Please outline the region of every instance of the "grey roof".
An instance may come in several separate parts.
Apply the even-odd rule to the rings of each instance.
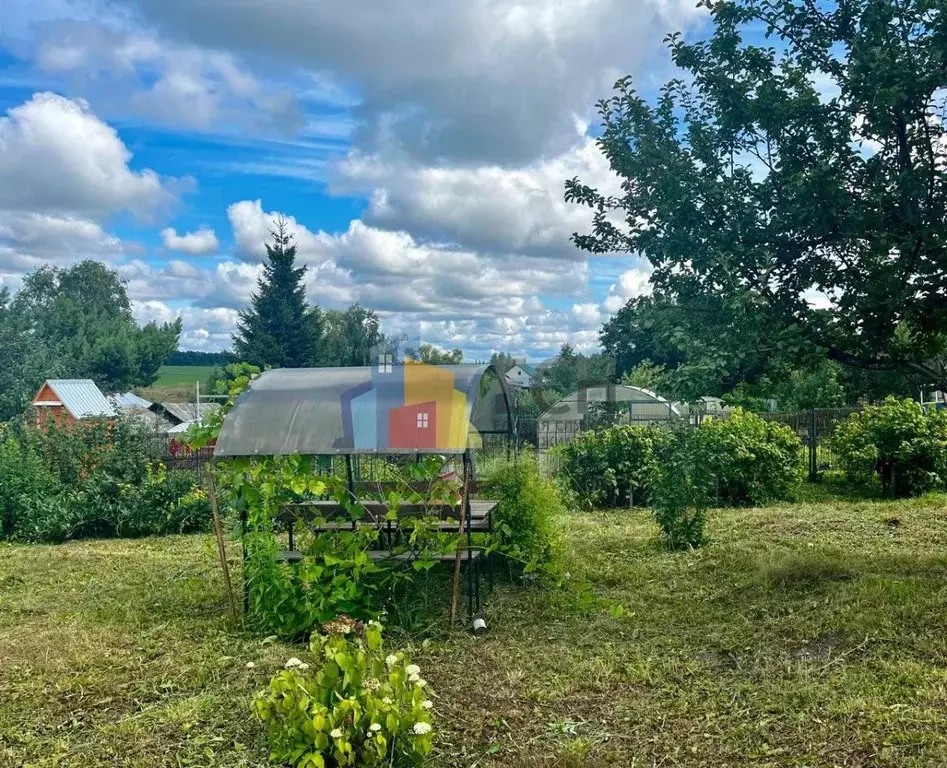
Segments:
[[[115,409],[121,412],[137,410],[146,410],[150,408],[152,403],[131,392],[111,394],[107,397]]]
[[[162,402],[156,406],[171,416],[173,420],[179,423],[195,421],[199,418],[205,418],[211,415],[220,409],[220,404],[216,403],[200,403],[200,414],[198,414],[197,406],[193,403],[178,403]]]
[[[117,413],[105,396],[91,379],[77,379],[67,380],[53,379],[46,382],[70,414],[76,419],[100,417],[115,417]]]
[[[318,455],[345,454],[462,454],[469,446],[476,447],[475,434],[511,430],[505,377],[498,377],[492,367],[484,365],[434,366],[419,364],[363,367],[271,370],[256,378],[238,398],[225,419],[215,447],[215,456]]]
[[[551,406],[540,418],[540,422],[573,421],[580,421],[586,416],[588,404],[610,402],[626,404],[633,418],[639,418],[645,420],[659,420],[672,419],[680,415],[678,408],[661,396],[649,390],[625,385],[590,386],[565,396]]]

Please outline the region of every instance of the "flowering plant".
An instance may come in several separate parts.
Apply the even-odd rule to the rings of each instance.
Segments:
[[[255,714],[268,726],[272,761],[301,768],[333,768],[337,766],[416,766],[422,763],[431,750],[434,736],[430,692],[418,666],[410,663],[401,652],[385,655],[381,625],[373,621],[366,624],[342,617],[323,625],[321,634],[313,634],[310,647],[313,663],[296,658],[289,659],[284,670],[273,677],[267,690],[260,693],[254,701]]]

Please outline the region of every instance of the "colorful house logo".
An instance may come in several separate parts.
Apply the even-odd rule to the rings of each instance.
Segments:
[[[471,423],[472,394],[458,389],[455,374],[448,368],[441,368],[408,359],[401,362],[389,355],[380,354],[372,367],[371,380],[343,392],[341,402],[344,437],[357,450],[374,450],[461,451],[480,442]]]

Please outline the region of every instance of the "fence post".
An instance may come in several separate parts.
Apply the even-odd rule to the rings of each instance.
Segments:
[[[809,480],[814,483],[818,481],[818,468],[817,453],[819,438],[817,431],[817,421],[816,412],[813,408],[809,415]]]

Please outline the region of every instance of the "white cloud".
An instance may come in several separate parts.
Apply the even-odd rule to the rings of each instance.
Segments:
[[[592,221],[592,212],[587,208],[564,202],[564,180],[576,176],[607,194],[620,194],[619,180],[611,171],[607,160],[593,140],[583,136],[577,145],[560,155],[522,167],[508,168],[496,165],[411,167],[405,164],[387,163],[377,156],[369,157],[355,152],[341,164],[335,190],[371,192],[371,201],[364,218],[367,223],[410,231],[412,235],[456,242],[472,248],[559,256],[575,260],[581,256],[570,240],[572,233],[588,231]]]
[[[182,320],[181,348],[211,351],[216,351],[230,347],[232,334],[238,319],[237,311],[229,308],[221,307],[203,309],[188,307],[171,308],[168,304],[155,300],[134,301],[132,309],[136,321],[142,324],[150,322],[165,323],[178,319]]]
[[[316,73],[332,72],[336,79],[355,85],[361,93],[359,147],[369,151],[397,147],[412,156],[427,159],[462,158],[506,164],[528,161],[546,153],[559,153],[573,142],[574,114],[591,115],[596,100],[606,95],[617,76],[629,72],[652,74],[665,32],[698,23],[703,16],[692,0],[646,0],[631,4],[617,0],[523,0],[516,4],[482,0],[442,0],[434,5],[413,0],[375,0],[371,5],[284,0],[235,4],[230,0],[116,0],[112,5],[142,12],[143,22],[189,43],[246,56],[266,57]]]
[[[162,241],[166,249],[187,253],[191,255],[199,255],[213,253],[219,249],[219,241],[214,231],[209,228],[202,227],[195,231],[179,236],[174,228],[167,228],[161,231]]]
[[[602,314],[598,305],[594,303],[582,303],[573,305],[572,310],[573,317],[585,328],[601,325],[602,320]]]
[[[8,111],[8,116],[0,119],[0,209],[69,216],[101,217],[123,209],[145,217],[174,200],[173,193],[152,170],[134,171],[128,166],[132,155],[112,127],[98,119],[85,104],[47,92],[35,94],[32,99]]]
[[[102,260],[117,260],[126,250],[122,242],[116,237],[107,233],[96,222],[79,218],[53,216],[39,213],[0,211],[0,272],[11,275],[20,275],[46,264],[57,266],[69,266],[87,258],[96,258]]]
[[[275,128],[292,133],[302,127],[302,116],[297,99],[287,87],[260,83],[254,75],[240,67],[230,53],[176,44],[137,30],[116,28],[97,22],[61,21],[46,28],[35,53],[38,66],[47,73],[68,74],[79,81],[77,86],[85,93],[94,94],[96,100],[133,111],[156,121],[203,130],[232,129],[234,124],[247,128],[262,130]]]
[[[651,272],[649,268],[636,268],[623,272],[620,276],[618,282],[610,287],[608,295],[601,306],[609,314],[617,313],[629,300],[650,294],[652,290],[650,283]]]

